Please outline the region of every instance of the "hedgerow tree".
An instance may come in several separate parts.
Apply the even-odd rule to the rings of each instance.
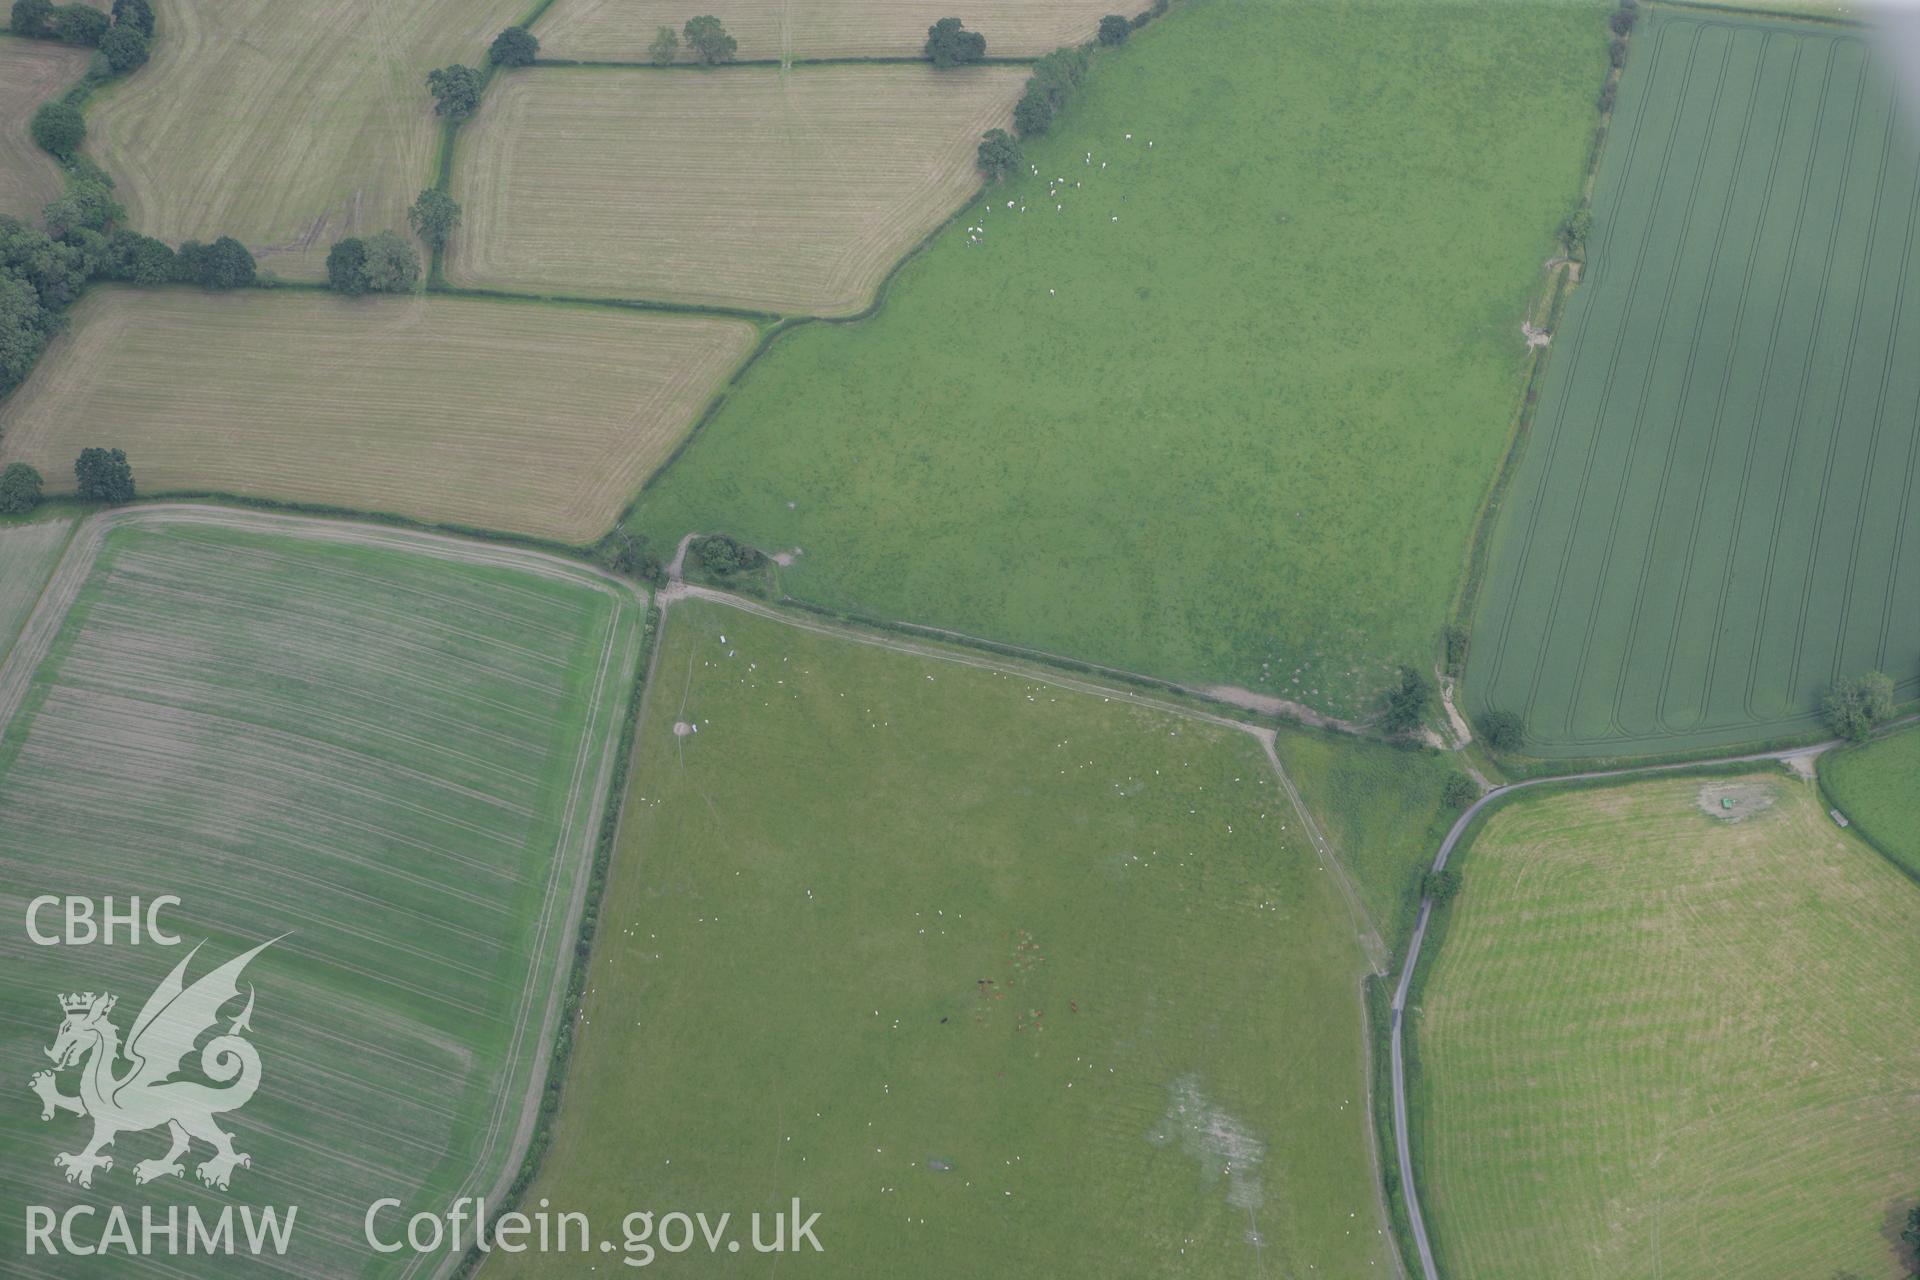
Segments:
[[[412,245],[403,237],[392,231],[383,231],[366,238],[364,269],[367,292],[406,292],[413,289],[420,276],[420,261]]]
[[[1431,898],[1436,905],[1448,903],[1457,895],[1461,882],[1459,873],[1451,867],[1440,870],[1427,872],[1423,878],[1422,890],[1424,896]]]
[[[23,462],[15,462],[0,471],[0,514],[19,514],[32,510],[40,503],[42,496],[42,477],[35,468]]]
[[[114,26],[101,40],[99,47],[114,75],[125,74],[144,64],[149,58],[149,45],[147,36],[135,26],[123,23]]]
[[[1479,787],[1470,776],[1463,772],[1457,771],[1449,775],[1443,786],[1443,802],[1448,808],[1463,809],[1473,802],[1480,794]]]
[[[115,0],[110,9],[115,26],[126,25],[137,29],[150,40],[155,30],[155,15],[149,0]]]
[[[1110,14],[1103,16],[1100,20],[1097,33],[1099,42],[1106,46],[1117,46],[1126,42],[1132,32],[1132,25],[1129,19],[1121,15]]]
[[[983,34],[964,30],[962,18],[948,17],[939,20],[929,28],[928,38],[924,48],[927,56],[940,68],[949,68],[979,61],[986,55],[986,42]]]
[[[649,46],[650,58],[656,66],[668,65],[675,61],[680,45],[680,36],[672,26],[662,25],[657,28],[656,36]]]
[[[358,296],[366,291],[366,253],[364,241],[358,237],[346,237],[332,244],[326,259],[325,267],[329,288],[348,296]]]
[[[1087,49],[1079,47],[1063,47],[1043,56],[1035,64],[1024,94],[1015,107],[1014,122],[1022,137],[1045,134],[1057,113],[1083,81],[1090,65],[1090,55]]]
[[[110,189],[103,182],[87,180],[72,181],[66,192],[43,208],[42,220],[48,235],[57,240],[74,241],[83,230],[104,234],[124,216],[124,209],[112,196]]]
[[[1046,133],[1050,127],[1054,113],[1053,105],[1044,90],[1030,83],[1024,94],[1014,107],[1013,122],[1020,137],[1035,137]]]
[[[191,240],[182,244],[176,256],[180,277],[210,290],[227,290],[250,286],[255,283],[257,272],[255,260],[249,251],[233,237],[222,236],[209,246]]]
[[[14,0],[10,13],[10,30],[17,35],[42,39],[49,34],[49,25],[53,11],[51,0]]]
[[[414,232],[432,249],[439,249],[443,247],[460,220],[462,208],[447,193],[436,188],[428,188],[423,191],[408,211],[408,221]]]
[[[1389,733],[1398,735],[1411,733],[1418,729],[1427,711],[1433,692],[1432,683],[1417,670],[1403,666],[1399,683],[1388,691],[1382,722],[1383,728]]]
[[[1023,154],[1017,140],[1003,129],[994,128],[984,134],[977,153],[977,166],[990,182],[998,182],[1016,173],[1023,163]]]
[[[1524,722],[1518,713],[1504,710],[1490,710],[1477,717],[1474,723],[1483,741],[1496,750],[1509,751],[1518,749],[1524,741]]]
[[[97,47],[110,28],[110,20],[107,14],[86,4],[65,4],[53,10],[53,36],[61,42],[88,47]]]
[[[87,448],[80,453],[75,464],[77,496],[83,500],[119,504],[130,502],[135,498],[134,477],[125,453],[121,449]]]
[[[510,26],[499,33],[491,44],[488,55],[491,62],[499,66],[524,66],[532,64],[538,55],[539,43],[536,37],[523,26]]]
[[[1860,677],[1844,677],[1834,683],[1823,701],[1823,715],[1835,733],[1851,741],[1862,741],[1880,724],[1892,717],[1895,705],[1893,680],[1883,673],[1875,671]]]
[[[86,138],[86,124],[81,111],[68,102],[57,100],[43,104],[35,111],[30,123],[31,136],[37,145],[62,160],[70,160]]]
[[[719,19],[711,14],[691,18],[684,26],[685,42],[702,64],[713,65],[733,59],[738,42],[727,32]]]
[[[143,285],[155,285],[180,279],[175,251],[160,240],[122,228],[111,233],[95,271],[99,278]]]
[[[464,121],[478,108],[483,81],[481,73],[476,68],[455,64],[428,72],[427,85],[435,101],[435,113],[455,121]]]

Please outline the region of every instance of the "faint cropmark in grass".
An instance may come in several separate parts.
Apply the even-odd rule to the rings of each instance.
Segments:
[[[1248,1212],[1249,1221],[1265,1201],[1259,1170],[1266,1156],[1266,1143],[1202,1092],[1198,1077],[1188,1073],[1170,1083],[1168,1109],[1147,1139],[1156,1146],[1166,1146],[1178,1140],[1184,1153],[1199,1164],[1202,1174],[1209,1182],[1228,1181],[1227,1202]],[[1254,1243],[1259,1243],[1257,1233],[1250,1232]]]

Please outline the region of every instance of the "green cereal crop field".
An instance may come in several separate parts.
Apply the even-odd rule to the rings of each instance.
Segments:
[[[518,552],[330,522],[288,521],[204,508],[146,508],[82,526],[49,594],[68,589],[73,601],[37,646],[25,636],[0,679],[0,910],[16,925],[0,936],[0,1048],[23,1102],[0,1111],[0,1213],[19,1224],[23,1205],[193,1205],[215,1215],[228,1198],[186,1172],[136,1187],[135,1163],[164,1153],[165,1132],[122,1132],[88,1190],[65,1182],[54,1156],[82,1149],[89,1128],[73,1115],[44,1122],[24,1088],[62,1020],[55,993],[74,989],[75,950],[31,945],[19,923],[39,894],[183,899],[166,921],[189,944],[207,941],[189,977],[284,933],[246,972],[258,998],[251,1032],[262,1063],[258,1096],[225,1120],[252,1164],[232,1173],[234,1199],[299,1209],[288,1273],[335,1276],[398,1274],[397,1261],[373,1257],[361,1234],[366,1206],[382,1195],[443,1204],[457,1193],[487,1194],[516,1159],[522,1108],[558,1016],[557,980],[572,960],[573,905],[606,800],[645,620],[637,597],[587,569]],[[121,1032],[187,948],[93,946],[84,957],[88,987],[117,995]],[[181,1258],[114,1257],[114,1275],[177,1276]],[[193,1258],[192,1275],[258,1274],[259,1259]],[[33,1261],[36,1276],[98,1275],[97,1264],[73,1257]]]
[[[1781,737],[1815,729],[1819,700],[1833,678],[1880,667],[1895,675],[1903,698],[1920,692],[1912,623],[1920,604],[1920,363],[1910,358],[1920,335],[1920,137],[1866,31],[1653,7],[1635,40],[1597,185],[1588,269],[1555,342],[1532,435],[1496,535],[1464,692],[1470,710],[1511,709],[1527,717],[1530,751],[1545,756],[1663,753]]]

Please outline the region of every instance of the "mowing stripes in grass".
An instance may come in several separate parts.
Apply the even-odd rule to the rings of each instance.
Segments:
[[[21,458],[39,467],[54,489],[70,487],[73,461],[81,447],[112,444],[128,451],[142,493],[210,492],[326,505],[589,543],[611,526],[631,489],[669,454],[757,335],[749,322],[605,308],[438,297],[344,299],[314,291],[216,294],[95,287],[74,307],[71,332],[56,338],[28,381],[0,409],[0,465]]]
[[[1598,184],[1589,265],[1552,354],[1536,424],[1497,533],[1465,688],[1468,707],[1522,710],[1538,755],[1625,754],[1687,750],[1812,730],[1823,691],[1836,676],[1882,666],[1896,674],[1904,697],[1920,691],[1912,624],[1920,605],[1920,366],[1903,357],[1920,338],[1920,136],[1866,35],[1846,29],[1654,9],[1636,44]]]
[[[54,98],[78,79],[91,56],[86,50],[39,41],[0,35],[0,214],[37,225],[42,207],[62,193],[61,167],[31,140],[30,120],[37,106]]]
[[[44,1125],[30,1099],[0,1111],[0,1211],[19,1224],[27,1204],[121,1203],[218,1211],[227,1202],[299,1206],[287,1273],[331,1276],[399,1274],[405,1259],[375,1258],[361,1233],[365,1210],[379,1196],[441,1206],[456,1194],[490,1194],[516,1157],[522,1108],[558,1016],[557,989],[571,959],[570,921],[602,812],[645,618],[636,597],[582,567],[482,544],[202,508],[143,508],[82,527],[70,555],[98,554],[0,739],[0,910],[14,925],[0,935],[0,1053],[26,1075],[60,1022],[54,992],[106,988],[120,997],[120,1030],[182,954],[149,945],[77,949],[30,946],[19,924],[36,895],[181,897],[168,922],[190,943],[208,940],[196,973],[268,938],[287,933],[247,971],[258,992],[251,1037],[263,1062],[259,1094],[225,1121],[253,1162],[235,1173],[231,1197],[200,1187],[193,1174],[136,1187],[133,1164],[165,1150],[165,1133],[122,1133],[90,1191],[64,1183],[54,1155],[79,1149],[87,1129],[70,1115]],[[113,1258],[117,1276],[178,1276],[179,1258]],[[193,1275],[258,1274],[256,1259],[194,1258]],[[95,1260],[34,1260],[34,1275],[98,1275]]]
[[[1520,1280],[1549,1276],[1774,1277],[1905,1277],[1894,1248],[1920,1169],[1920,987],[1920,888],[1828,818],[1815,786],[1778,770],[1737,778],[1663,780],[1516,801],[1496,814],[1468,851],[1443,940],[1413,1014],[1419,1072],[1413,1095],[1424,1204],[1445,1275]]]
[[[846,314],[865,308],[883,275],[979,184],[975,153],[983,131],[1006,124],[1028,74],[1024,67],[973,67],[941,72],[926,66],[743,68],[666,76],[596,68],[520,72],[494,83],[480,112],[463,133],[452,185],[467,219],[452,241],[446,269],[453,283],[605,297],[631,296],[782,311]]]

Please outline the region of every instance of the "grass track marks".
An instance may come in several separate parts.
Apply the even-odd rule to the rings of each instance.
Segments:
[[[30,120],[37,106],[56,97],[80,77],[91,55],[87,50],[36,40],[0,36],[0,213],[38,227],[42,207],[60,195],[63,188],[62,171],[56,161],[33,142],[30,132]]]

